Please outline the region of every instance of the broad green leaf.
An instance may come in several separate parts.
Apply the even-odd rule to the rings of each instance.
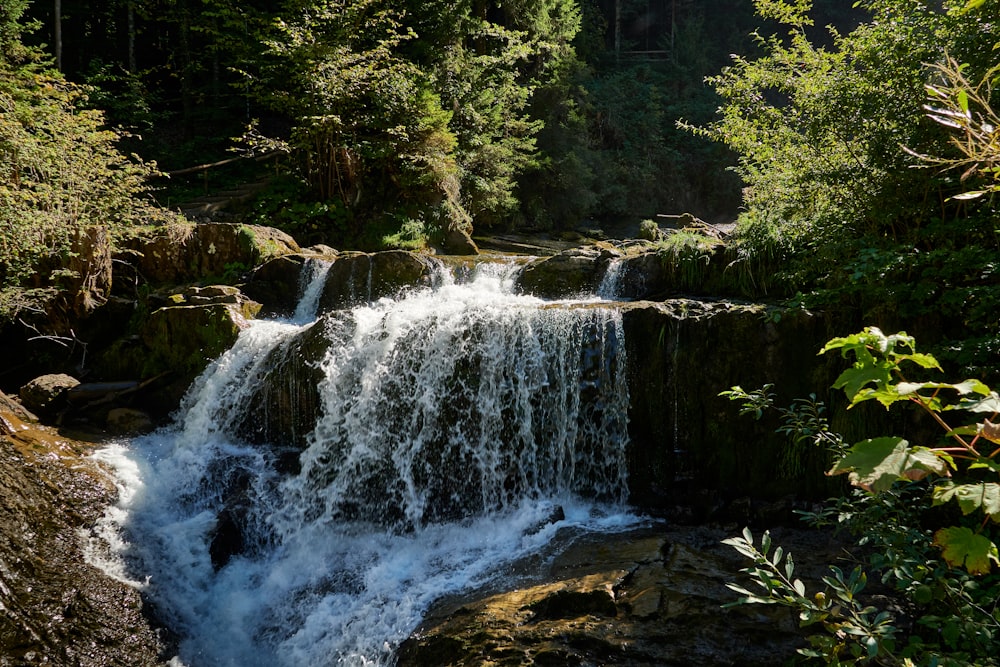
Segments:
[[[940,529],[935,533],[933,543],[943,550],[942,556],[947,563],[954,567],[963,567],[971,574],[976,575],[989,574],[991,567],[991,562],[1000,565],[1000,558],[996,545],[984,536],[975,534],[971,529],[964,527],[951,527]]]
[[[887,368],[872,366],[856,366],[842,372],[833,385],[834,389],[843,389],[848,398],[852,400],[851,405],[871,397],[871,395],[857,396],[869,384],[874,383],[878,387],[883,387],[891,382],[891,375]]]
[[[933,505],[940,505],[955,499],[965,516],[980,509],[994,520],[1000,520],[1000,483],[955,484],[951,482],[945,482],[935,487],[933,491]]]
[[[935,382],[923,382],[919,383],[909,382],[901,382],[896,385],[898,393],[905,395],[916,393],[923,389],[951,389],[955,391],[960,395],[977,394],[981,396],[988,396],[990,392],[989,388],[985,384],[978,380],[970,379],[958,384]]]
[[[848,473],[851,484],[873,493],[877,493],[888,489],[897,480],[919,480],[932,473],[947,477],[949,473],[947,464],[931,450],[921,447],[909,447],[906,440],[896,437],[884,437],[861,441],[850,448],[845,456],[838,460],[827,474],[832,475]]]

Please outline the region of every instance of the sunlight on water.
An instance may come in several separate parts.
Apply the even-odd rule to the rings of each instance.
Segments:
[[[144,587],[157,612],[181,638],[176,665],[391,665],[394,651],[438,597],[503,577],[512,560],[543,552],[559,529],[614,531],[636,520],[625,511],[626,389],[621,319],[612,309],[549,303],[512,293],[513,268],[486,264],[464,283],[444,278],[438,287],[309,321],[314,305],[302,306],[291,322],[256,321],[192,386],[173,427],[105,449],[98,455],[117,470],[121,501],[90,536],[91,559],[120,579]],[[301,471],[289,472],[277,463],[281,442],[268,446],[242,443],[237,428],[260,385],[268,380],[270,352],[302,335],[310,326],[321,327],[328,352],[319,360],[321,413],[300,457]],[[239,527],[232,556],[213,563],[213,539],[226,521]],[[328,266],[318,266],[304,292],[315,299]]]

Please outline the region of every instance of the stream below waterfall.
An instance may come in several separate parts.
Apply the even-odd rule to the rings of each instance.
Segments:
[[[512,563],[529,555],[545,554],[556,533],[617,532],[640,521],[627,509],[627,416],[626,361],[620,314],[601,297],[551,302],[513,292],[515,265],[484,262],[460,279],[443,268],[435,286],[337,313],[315,313],[326,264],[315,262],[295,316],[286,321],[256,321],[191,387],[173,424],[152,434],[111,445],[96,455],[117,470],[121,501],[106,514],[89,556],[109,573],[142,589],[161,621],[179,637],[174,665],[197,667],[272,665],[392,665],[395,651],[437,598],[513,576]],[[302,444],[246,442],[237,428],[256,407],[250,395],[269,379],[271,353],[312,327],[321,327],[326,350],[313,364],[321,371],[318,417]],[[229,551],[221,558],[216,549],[224,523],[237,526]]]

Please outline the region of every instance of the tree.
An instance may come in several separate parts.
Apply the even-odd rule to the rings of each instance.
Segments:
[[[88,225],[106,225],[114,229],[163,217],[143,198],[153,166],[124,156],[115,147],[120,135],[105,128],[100,111],[84,109],[86,90],[65,80],[59,73],[49,69],[39,52],[24,47],[18,42],[20,14],[15,11],[5,15],[3,54],[0,66],[0,171],[6,177],[0,184],[0,287],[41,286],[50,284],[50,272],[61,267],[76,233]]]

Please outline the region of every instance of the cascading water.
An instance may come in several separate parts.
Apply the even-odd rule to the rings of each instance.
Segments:
[[[635,521],[624,509],[627,391],[620,315],[597,302],[549,302],[513,294],[510,266],[483,264],[464,285],[445,278],[437,288],[311,319],[309,304],[302,306],[292,322],[257,321],[193,384],[176,426],[102,452],[104,460],[117,461],[123,487],[122,506],[108,516],[126,538],[115,546],[131,579],[141,581],[158,612],[181,638],[177,662],[186,665],[390,665],[395,647],[413,630],[430,604],[440,596],[491,581],[514,559],[543,551],[558,529],[612,530]],[[292,471],[280,461],[288,443],[248,444],[237,435],[260,384],[267,381],[271,353],[318,326],[328,350],[319,361],[319,416]]]
[[[620,297],[621,285],[626,266],[625,260],[619,258],[613,258],[608,264],[603,275],[600,283],[596,291],[596,295],[604,299],[613,300]]]

